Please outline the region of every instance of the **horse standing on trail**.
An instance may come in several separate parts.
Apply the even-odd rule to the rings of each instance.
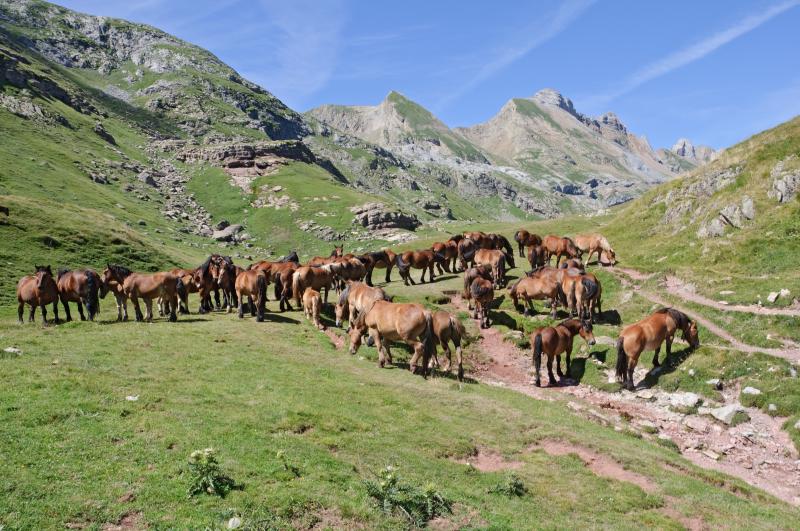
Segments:
[[[574,242],[577,248],[583,253],[585,253],[585,263],[587,266],[592,255],[596,252],[598,263],[602,264],[603,255],[605,255],[606,259],[610,265],[616,264],[616,254],[606,238],[599,234],[575,235]]]
[[[493,280],[492,279],[491,267],[481,266],[477,266],[465,270],[464,275],[462,298],[466,300],[468,304],[468,310],[473,310],[471,288],[472,282],[477,278],[482,278],[489,281]]]
[[[99,310],[99,292],[105,297],[105,289],[97,272],[91,269],[73,270],[62,269],[58,271],[57,284],[60,300],[65,310],[67,322],[72,320],[68,302],[76,302],[81,321],[86,319],[83,309],[85,304],[89,319],[93,321]]]
[[[662,343],[666,342],[667,357],[671,356],[671,348],[674,336],[678,329],[682,330],[684,340],[688,342],[690,351],[696,349],[699,345],[699,341],[697,324],[681,311],[671,308],[664,308],[639,321],[624,328],[620,334],[617,344],[617,352],[616,375],[626,389],[634,391],[634,370],[641,354],[645,350],[654,350],[653,368],[661,366],[658,359]]]
[[[480,328],[488,328],[491,326],[489,313],[490,307],[494,299],[494,295],[493,282],[479,277],[474,279],[470,287],[471,298],[475,301],[475,309],[473,315],[474,320],[479,318]]]
[[[474,263],[478,266],[482,266],[491,268],[495,289],[499,289],[505,285],[506,281],[506,264],[507,254],[500,250],[490,249],[479,249],[475,252]]]
[[[563,383],[564,375],[561,370],[561,352],[566,354],[566,372],[570,375],[571,357],[574,335],[580,335],[590,347],[596,343],[593,334],[592,325],[589,321],[574,319],[568,319],[553,327],[545,327],[535,330],[530,337],[533,348],[533,361],[535,368],[535,386],[541,387],[540,375],[541,359],[542,354],[547,355],[547,367],[550,386],[556,385],[556,380],[552,372],[553,358],[556,357],[556,368],[560,383]]]
[[[526,316],[536,311],[532,301],[537,300],[549,300],[551,308],[551,318],[555,318],[557,314],[557,305],[559,301],[560,285],[557,276],[559,270],[549,267],[543,267],[534,270],[511,286],[509,293],[515,308]],[[518,303],[521,298],[524,304]]]
[[[29,322],[34,322],[36,308],[41,307],[43,325],[48,325],[46,305],[52,303],[56,325],[59,321],[58,314],[58,305],[59,295],[56,282],[53,278],[51,267],[47,266],[35,266],[35,273],[21,278],[18,283],[16,292],[18,303],[18,320],[22,324],[25,303],[30,305]]]

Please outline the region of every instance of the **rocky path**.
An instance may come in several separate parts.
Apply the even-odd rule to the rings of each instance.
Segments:
[[[699,313],[685,307],[673,304],[657,294],[643,288],[630,280],[637,281],[642,281],[653,277],[653,274],[644,274],[634,270],[622,268],[614,268],[610,270],[620,278],[623,286],[631,289],[638,294],[654,303],[664,306],[671,306],[685,313],[716,336],[729,343],[735,349],[744,352],[751,353],[760,352],[795,362],[800,361],[800,347],[790,342],[785,343],[784,348],[773,348],[761,347],[747,344],[739,340],[724,329]],[[732,308],[694,293],[687,293],[685,289],[679,288],[677,283],[673,281],[671,290],[669,280],[667,286],[667,291],[685,301],[692,302],[718,309],[728,309]],[[783,310],[787,312],[795,312],[800,317],[800,311],[789,309],[779,309],[775,308],[763,310]],[[754,310],[757,306],[747,313],[759,314],[757,313],[768,314]],[[796,315],[793,313],[782,313],[779,315]],[[715,304],[706,304],[701,301],[707,301]],[[740,306],[740,308],[750,308],[750,306]]]
[[[587,419],[618,429],[630,428],[647,438],[669,439],[677,445],[683,456],[698,466],[723,472],[741,479],[795,505],[800,505],[800,458],[787,434],[781,428],[785,419],[771,417],[754,408],[742,408],[750,417],[749,421],[732,426],[707,414],[713,409],[728,406],[735,410],[741,408],[737,401],[739,394],[737,386],[728,386],[720,402],[706,401],[692,393],[670,393],[653,389],[642,389],[634,393],[624,391],[613,393],[575,382],[564,386],[536,388],[533,384],[531,355],[505,340],[496,328],[480,330],[481,357],[472,360],[474,378],[489,385],[502,386],[541,400],[567,400],[567,406]],[[456,294],[451,303],[460,310],[466,310],[466,303]],[[640,381],[647,372],[640,367],[635,378]],[[613,343],[613,338],[600,337],[600,343]],[[546,385],[548,378],[543,364],[542,382]],[[585,363],[601,363],[588,356]],[[680,410],[697,412],[683,415]],[[574,358],[582,355],[576,352]]]

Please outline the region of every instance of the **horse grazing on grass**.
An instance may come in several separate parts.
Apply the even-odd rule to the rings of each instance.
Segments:
[[[413,303],[393,303],[388,301],[378,300],[360,314],[352,324],[349,334],[350,338],[350,353],[355,355],[361,344],[363,335],[367,333],[379,352],[378,366],[382,368],[388,363],[392,363],[389,341],[403,341],[415,350],[408,367],[415,374],[420,366],[423,377],[427,378],[430,361],[436,352],[436,337],[433,330],[433,315],[421,305]],[[422,364],[418,365],[421,356]]]
[[[470,296],[475,302],[475,308],[473,314],[473,319],[479,319],[480,327],[483,328],[491,327],[489,311],[494,298],[493,282],[479,277],[474,279],[470,287]]]
[[[348,331],[353,322],[361,312],[368,308],[377,300],[390,300],[385,291],[381,288],[371,287],[363,282],[348,282],[339,296],[335,309],[336,326],[341,327],[345,318],[349,322]]]
[[[307,266],[299,267],[292,275],[292,285],[291,283],[292,296],[298,306],[300,306],[302,296],[306,288],[310,287],[319,291],[325,290],[324,303],[327,304],[329,290],[334,286],[335,276],[330,265],[324,265],[319,267]]]
[[[342,257],[331,263],[330,267],[336,276],[336,288],[337,292],[341,292],[344,288],[346,281],[362,281],[366,274],[366,267],[360,258],[354,257],[348,258]]]
[[[551,313],[551,317],[555,319],[557,312],[557,305],[559,301],[560,284],[557,279],[557,270],[553,268],[545,267],[532,271],[530,276],[525,276],[512,285],[508,292],[513,302],[515,308],[526,316],[536,312],[533,302],[535,300],[541,300],[550,301]],[[520,304],[520,298],[524,304]]]
[[[240,319],[244,317],[243,304],[244,297],[248,297],[251,302],[249,305],[251,315],[256,317],[257,322],[264,322],[265,306],[267,295],[267,275],[264,271],[257,269],[251,269],[249,270],[243,270],[235,277],[235,294],[238,300],[238,316]]]
[[[366,269],[366,274],[365,278],[368,286],[373,286],[372,273],[375,268],[386,268],[385,282],[388,283],[390,282],[391,271],[396,262],[396,254],[389,249],[367,253],[359,257],[364,264]]]
[[[57,277],[57,284],[60,300],[65,310],[67,322],[72,320],[68,302],[76,302],[81,321],[87,319],[82,308],[85,304],[88,314],[89,320],[93,320],[99,311],[99,291],[104,293],[105,289],[97,272],[91,269],[75,270],[59,269]]]
[[[437,263],[442,264],[445,260],[445,256],[430,250],[421,250],[419,251],[407,251],[396,256],[396,263],[399,272],[404,281],[405,285],[408,286],[410,280],[411,286],[416,284],[411,276],[410,268],[414,268],[423,270],[420,278],[420,283],[425,283],[425,276],[426,270],[429,274],[429,282],[434,282],[434,267]]]
[[[105,287],[105,293],[111,292],[114,295],[117,307],[118,313],[117,321],[128,321],[127,298],[123,288],[125,279],[133,273],[128,268],[118,265],[107,264],[102,275],[102,282]]]
[[[684,340],[688,342],[690,350],[696,349],[699,345],[699,341],[697,324],[681,311],[671,308],[664,308],[639,321],[624,328],[620,334],[617,344],[617,352],[616,375],[626,389],[634,390],[634,370],[641,354],[645,350],[654,350],[653,368],[661,366],[658,359],[662,343],[666,342],[667,357],[671,356],[671,348],[674,336],[678,329],[682,330]]]
[[[613,266],[616,262],[616,254],[606,238],[599,234],[576,235],[574,239],[575,246],[585,254],[585,263],[587,266],[592,255],[596,252],[598,263],[601,263],[604,253],[608,263]]]
[[[479,247],[475,241],[469,238],[464,238],[458,242],[458,260],[460,267],[465,272],[469,267],[474,266],[474,256]]]
[[[306,288],[302,298],[305,317],[313,323],[315,327],[321,330],[325,329],[320,320],[320,313],[322,304],[322,300],[319,292],[311,288]]]
[[[499,289],[505,285],[506,281],[506,266],[507,254],[500,250],[492,249],[479,249],[475,252],[474,263],[478,266],[483,266],[491,269],[495,288]]]
[[[170,323],[177,321],[178,300],[183,299],[186,290],[180,278],[169,272],[159,272],[155,273],[132,273],[125,277],[122,287],[123,292],[126,299],[131,299],[134,305],[136,321],[153,321],[152,307],[153,300],[161,299],[168,304],[169,318]],[[139,303],[140,298],[144,300],[147,315],[142,315]]]
[[[525,248],[527,247],[540,246],[542,243],[542,239],[539,235],[531,233],[524,229],[520,229],[515,233],[514,238],[518,245],[519,255],[520,257],[525,258]]]
[[[543,240],[542,244],[545,249],[545,262],[549,263],[552,257],[556,256],[556,266],[557,268],[563,255],[568,258],[580,258],[581,252],[575,244],[572,239],[565,237],[561,237],[552,235],[548,235]]]
[[[547,366],[549,381],[548,386],[554,386],[557,382],[552,372],[553,358],[556,358],[556,368],[560,383],[563,383],[564,375],[561,370],[561,353],[566,353],[566,372],[570,375],[571,357],[574,335],[580,335],[590,347],[596,343],[593,335],[592,324],[586,320],[568,319],[553,327],[545,327],[536,329],[530,337],[533,348],[533,361],[535,368],[535,386],[541,387],[540,375],[541,359],[542,354],[547,355]]]
[[[458,318],[451,314],[445,311],[440,310],[432,313],[433,321],[433,330],[436,338],[447,358],[447,366],[444,370],[449,373],[452,366],[452,352],[449,345],[452,342],[456,352],[456,360],[458,365],[457,374],[458,380],[462,382],[464,374],[461,342],[466,336],[466,332],[464,326]],[[436,364],[438,367],[438,357],[434,356],[436,359]]]
[[[56,282],[53,278],[51,267],[36,265],[34,274],[22,277],[17,284],[18,320],[22,324],[25,303],[30,305],[29,322],[34,322],[36,308],[41,307],[43,325],[48,325],[46,305],[52,303],[56,323],[58,323],[58,306],[59,294]]]
[[[453,240],[448,240],[445,242],[437,242],[432,245],[431,250],[436,254],[444,256],[444,261],[436,263],[437,270],[440,275],[446,273],[456,272],[456,263],[458,255],[458,243]]]
[[[475,266],[464,271],[463,292],[462,297],[467,301],[469,310],[473,309],[472,301],[471,286],[473,281],[477,278],[482,278],[489,281],[493,280],[492,279],[491,267],[482,266]]]

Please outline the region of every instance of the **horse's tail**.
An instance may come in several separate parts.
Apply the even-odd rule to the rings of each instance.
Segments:
[[[620,337],[617,342],[616,346],[617,350],[616,372],[616,376],[624,380],[628,365],[627,355],[624,349],[624,338]]]
[[[180,300],[184,302],[184,303],[188,303],[188,293],[185,285],[179,276],[176,281],[176,291]]]
[[[540,384],[540,377],[541,359],[543,348],[543,344],[542,337],[541,333],[537,333],[534,339],[533,358],[533,362],[535,369],[535,381],[537,386],[541,385]]]
[[[598,290],[598,286],[596,282],[589,278],[584,278],[581,280],[584,290],[584,299],[589,300],[593,299],[597,296]]]
[[[500,274],[500,279],[498,279],[498,282],[504,282],[506,273],[506,263],[509,258],[505,253],[501,253],[501,255],[498,261],[498,267]],[[513,260],[513,258],[510,259]]]
[[[90,320],[93,320],[99,309],[99,299],[98,295],[99,287],[99,279],[93,271],[89,271],[87,274],[87,290],[88,292],[86,300],[86,306]]]
[[[425,329],[423,338],[423,364],[422,371],[423,377],[427,378],[427,372],[428,374],[430,360],[436,355],[436,338],[433,327],[433,320],[432,315],[429,311],[425,311]]]
[[[263,321],[264,319],[265,307],[267,295],[267,285],[266,276],[263,274],[259,274],[257,277],[257,289],[258,295],[257,318],[258,321]]]
[[[405,263],[402,259],[402,255],[400,253],[396,254],[395,262],[400,272],[403,273],[409,268],[409,264]]]
[[[292,276],[292,295],[295,301],[298,306],[301,302],[300,283],[300,276],[299,272],[295,271]]]
[[[567,306],[567,301],[565,292],[563,290],[563,286],[561,282],[556,282],[556,297],[561,305],[563,306]]]

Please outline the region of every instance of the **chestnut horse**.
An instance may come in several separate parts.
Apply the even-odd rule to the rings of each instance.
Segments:
[[[445,311],[440,310],[432,313],[433,323],[433,330],[436,338],[447,358],[447,366],[444,370],[449,373],[452,366],[452,352],[448,343],[452,342],[455,348],[456,354],[456,360],[458,365],[457,376],[458,380],[462,382],[464,374],[462,350],[461,345],[462,339],[466,337],[466,332],[464,326],[458,318],[451,314]],[[438,366],[438,358],[436,358],[436,363]]]
[[[328,296],[329,291],[334,284],[335,276],[329,264],[318,267],[306,266],[299,267],[292,275],[292,285],[291,283],[292,296],[298,306],[300,306],[302,295],[306,288],[310,287],[318,291],[325,290],[324,303],[327,304]]]
[[[265,305],[267,297],[267,275],[264,271],[257,269],[251,269],[249,270],[243,270],[236,276],[234,284],[235,288],[235,294],[238,300],[238,318],[244,318],[243,305],[244,296],[254,301],[249,305],[251,314],[256,317],[257,322],[264,322]]]
[[[471,297],[475,302],[475,309],[473,313],[473,319],[479,319],[480,328],[488,328],[491,326],[489,312],[491,304],[494,298],[493,282],[479,277],[474,279],[470,287],[470,293]]]
[[[386,268],[385,282],[388,283],[390,282],[391,271],[396,262],[396,254],[388,248],[384,250],[368,253],[360,257],[366,268],[366,282],[368,286],[373,286],[372,275],[374,268]]]
[[[125,297],[131,299],[134,305],[136,318],[137,321],[147,320],[151,322],[153,317],[152,308],[153,300],[161,299],[167,302],[169,306],[169,319],[171,323],[177,321],[178,300],[184,298],[185,288],[180,278],[169,272],[147,273],[131,273],[123,280],[123,292]],[[144,300],[146,309],[146,316],[142,315],[139,303],[140,298]]]
[[[352,322],[356,319],[359,314],[369,307],[377,300],[390,300],[383,289],[369,286],[364,283],[351,281],[346,284],[345,288],[341,293],[335,307],[335,312],[336,326],[341,327],[344,319],[347,319],[349,324],[348,329],[352,326]]]
[[[305,291],[302,298],[305,317],[313,323],[315,327],[323,331],[325,328],[320,321],[320,309],[322,305],[321,297],[319,292],[309,287]]]
[[[551,308],[551,317],[555,319],[557,312],[557,305],[559,301],[560,285],[557,278],[557,272],[556,268],[545,267],[532,271],[530,276],[523,277],[510,287],[509,294],[515,308],[526,316],[530,315],[531,310],[535,314],[535,308],[532,301],[537,300],[549,300]],[[519,302],[521,298],[523,302],[522,306]]]
[[[214,277],[219,288],[223,293],[223,306],[229,313],[234,306],[238,306],[238,302],[236,292],[236,282],[237,276],[241,269],[234,265],[231,257],[225,256],[221,256],[216,264],[216,268],[214,272]]]
[[[464,238],[458,242],[458,261],[462,270],[465,271],[470,267],[474,265],[474,256],[479,247],[475,241],[469,238]]]
[[[616,262],[615,252],[605,237],[599,234],[576,235],[574,239],[575,246],[585,254],[585,264],[588,265],[591,256],[596,252],[598,263],[601,263],[602,255],[605,254],[607,261],[613,266]]]
[[[471,286],[473,281],[477,278],[482,278],[489,281],[492,281],[492,275],[491,268],[484,266],[478,266],[467,269],[464,273],[463,292],[462,296],[468,303],[468,309],[473,310],[472,301]]]
[[[411,286],[416,284],[411,276],[410,271],[412,267],[416,269],[421,269],[420,283],[425,283],[425,276],[426,270],[429,274],[429,281],[434,283],[434,268],[435,264],[444,262],[445,258],[443,254],[435,253],[430,250],[423,250],[419,251],[407,251],[396,256],[396,263],[399,272],[404,281],[405,285],[408,286],[410,280]]]
[[[499,289],[505,285],[506,281],[506,264],[507,254],[501,250],[491,249],[479,249],[475,252],[474,263],[478,266],[482,266],[491,268],[495,288]]]
[[[402,341],[412,347],[414,352],[409,365],[410,370],[415,374],[420,356],[422,357],[421,369],[423,376],[427,378],[430,361],[436,352],[436,337],[433,330],[433,319],[431,313],[420,304],[410,303],[393,303],[388,301],[378,300],[360,314],[352,324],[349,334],[350,338],[350,353],[355,355],[361,344],[363,335],[368,332],[370,339],[379,351],[378,366],[383,368],[387,362],[391,364],[392,360],[389,344],[390,341]]]
[[[561,381],[558,383],[563,383],[564,375],[561,370],[561,353],[566,353],[566,372],[570,375],[571,355],[573,347],[573,340],[575,335],[580,335],[590,347],[596,343],[593,335],[592,324],[586,320],[568,319],[553,327],[545,327],[536,329],[531,335],[530,339],[533,346],[533,361],[535,368],[535,386],[541,387],[540,375],[541,359],[543,352],[547,357],[547,366],[549,381],[548,386],[556,386],[556,380],[552,372],[553,358],[556,357],[556,367],[558,376]]]
[[[513,247],[505,236],[495,233],[485,233],[478,231],[473,232],[464,232],[464,238],[474,241],[479,249],[490,249],[501,250],[506,256],[505,260],[511,268],[515,268]]]
[[[186,297],[182,297],[179,302],[180,306],[180,313],[186,314],[190,314],[188,303],[188,294],[197,293],[198,289],[193,280],[193,276],[196,270],[196,269],[173,268],[170,272],[180,278],[185,288],[185,293]]]
[[[57,283],[59,298],[65,310],[67,322],[72,320],[68,302],[76,302],[81,321],[86,319],[83,309],[85,304],[88,314],[89,320],[94,320],[95,315],[99,312],[99,301],[98,292],[104,289],[100,278],[96,271],[90,269],[74,270],[60,269],[58,272]]]
[[[543,240],[542,244],[546,250],[545,260],[548,264],[553,256],[557,256],[556,265],[557,267],[563,255],[568,258],[580,258],[581,252],[570,238],[551,235],[547,235]]]
[[[682,330],[684,340],[688,342],[690,350],[696,349],[699,345],[699,341],[697,324],[684,313],[672,308],[665,308],[655,312],[646,318],[624,328],[620,334],[617,344],[617,352],[616,375],[626,389],[634,390],[634,370],[641,354],[645,350],[654,350],[653,367],[660,367],[658,358],[662,342],[666,342],[667,357],[671,356],[671,348],[674,336],[678,329]]]
[[[531,233],[524,229],[520,229],[515,233],[514,238],[518,245],[519,256],[523,258],[525,257],[525,248],[527,247],[540,246],[542,243],[542,239],[539,235]]]
[[[337,259],[330,264],[331,271],[336,275],[336,288],[337,292],[341,292],[347,281],[359,281],[363,280],[366,273],[366,267],[360,258],[354,257],[349,258],[343,257]]]
[[[569,268],[567,269],[559,268],[557,276],[560,286],[560,296],[562,304],[567,308],[571,316],[577,315],[579,318],[593,320],[593,311],[596,307],[600,311],[600,303],[601,289],[599,281],[595,275],[582,273],[581,270]]]
[[[280,301],[280,312],[293,309],[290,303],[291,295],[292,274],[299,268],[296,252],[293,251],[288,257],[285,257],[278,261],[272,262],[264,260],[251,264],[248,269],[264,271],[267,276],[267,280],[274,282],[274,293],[275,299]]]
[[[113,293],[117,306],[118,314],[117,321],[128,321],[127,300],[123,287],[125,279],[133,273],[124,266],[108,264],[102,273],[102,282],[105,287],[105,293],[109,292]]]
[[[546,250],[542,244],[538,244],[536,245],[531,245],[528,249],[528,260],[530,264],[532,269],[535,269],[542,266],[546,265]]]
[[[449,273],[456,272],[456,263],[458,256],[458,243],[452,239],[445,242],[437,242],[432,245],[431,250],[436,254],[443,255],[445,259],[442,263],[437,262],[436,266],[439,274],[441,275],[445,272]]]
[[[43,324],[48,325],[46,305],[52,303],[56,324],[59,320],[58,315],[58,306],[59,294],[56,282],[53,278],[51,268],[48,264],[48,266],[35,266],[35,273],[21,278],[17,284],[18,316],[19,323],[23,323],[23,315],[25,303],[31,306],[29,317],[29,322],[34,322],[36,307],[41,307]]]

